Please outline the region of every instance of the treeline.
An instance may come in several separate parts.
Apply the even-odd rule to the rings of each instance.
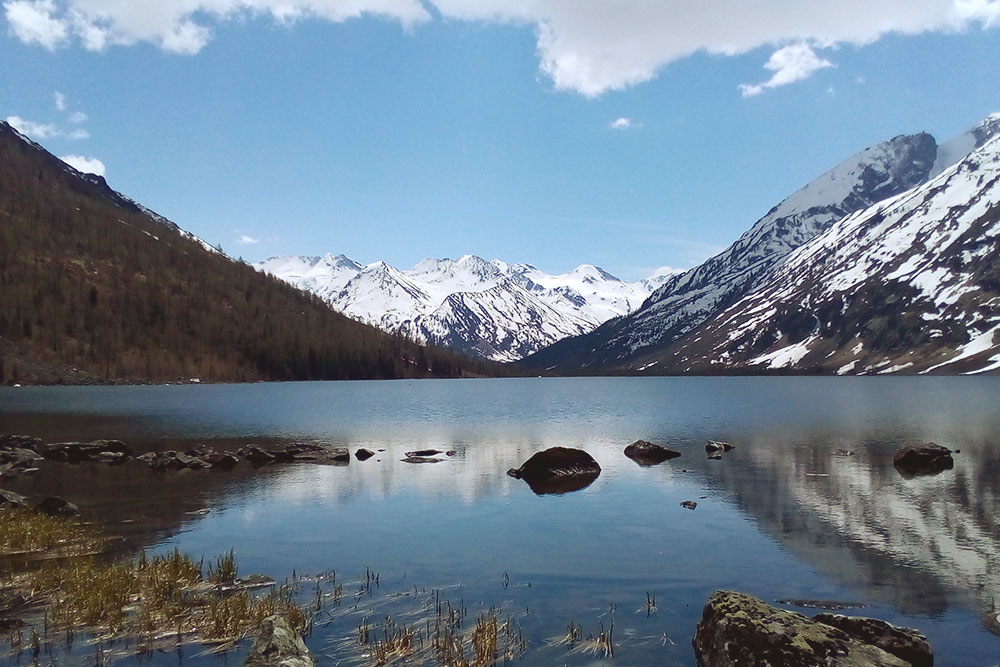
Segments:
[[[110,190],[102,178],[77,174],[49,153],[19,137],[6,123],[0,123],[0,339],[33,363],[73,367],[104,381],[127,380],[157,382],[199,377],[202,381],[300,380],[479,376],[503,374],[507,371],[497,364],[474,360],[443,349],[424,347],[402,337],[388,335],[335,312],[318,299],[216,252]],[[0,355],[0,384],[27,380],[15,357]]]

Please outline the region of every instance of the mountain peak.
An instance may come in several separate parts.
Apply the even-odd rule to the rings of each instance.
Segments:
[[[649,282],[625,283],[596,266],[587,263],[563,275],[549,275],[527,264],[511,264],[495,259],[490,261],[470,253],[454,259],[425,258],[408,271],[400,271],[382,260],[362,267],[342,255],[327,254],[316,268],[302,267],[302,258],[273,258],[256,266],[299,287],[318,294],[338,311],[391,332],[401,331],[421,341],[450,345],[493,360],[513,361],[566,336],[587,332],[609,318],[620,316],[637,308],[653,289]],[[489,345],[478,345],[470,336],[484,336],[493,342]],[[514,326],[525,327],[525,331],[511,333]]]

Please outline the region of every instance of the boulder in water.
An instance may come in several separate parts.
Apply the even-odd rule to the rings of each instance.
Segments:
[[[918,631],[895,627],[873,619],[854,619],[837,627],[819,620],[806,617],[800,614],[775,608],[750,595],[729,591],[716,591],[708,601],[692,642],[698,664],[702,667],[729,667],[733,665],[760,667],[779,665],[794,665],[801,667],[904,667],[914,664],[933,664],[922,661],[932,658],[930,646]],[[909,649],[922,641],[928,653],[911,654]],[[901,657],[895,650],[901,650],[906,657]]]
[[[649,466],[656,465],[664,461],[681,456],[681,452],[671,450],[644,440],[639,440],[626,447],[624,451],[625,456],[642,466]]]
[[[587,452],[577,449],[561,447],[552,447],[530,457],[520,468],[507,470],[507,474],[512,477],[524,480],[536,494],[560,494],[578,490],[590,485],[600,474],[601,470],[600,466]]]
[[[893,460],[895,468],[905,477],[911,477],[921,475],[932,475],[954,468],[954,463],[951,450],[945,447],[932,443],[927,444],[906,446],[897,451]]]

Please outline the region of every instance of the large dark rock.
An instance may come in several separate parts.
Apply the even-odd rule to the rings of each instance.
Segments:
[[[601,470],[600,466],[587,452],[577,449],[561,447],[553,447],[537,453],[530,457],[520,468],[507,470],[507,474],[512,477],[524,480],[536,494],[560,494],[578,490],[590,485],[600,474]]]
[[[55,443],[38,446],[38,452],[47,459],[57,461],[75,463],[99,460],[99,456],[105,452],[118,452],[130,458],[133,453],[130,447],[117,440],[98,440],[87,443],[73,442]]]
[[[624,451],[625,456],[642,466],[649,466],[656,465],[664,461],[681,456],[681,452],[676,451],[642,440],[637,441],[626,447]]]
[[[276,615],[264,619],[254,640],[244,663],[245,667],[313,667],[314,663],[300,635],[291,628],[284,617]]]
[[[49,496],[44,499],[35,506],[35,509],[45,514],[52,516],[56,516],[67,517],[76,515],[79,511],[78,507],[62,498],[57,496]]]
[[[800,614],[775,608],[750,595],[728,591],[716,591],[708,601],[692,642],[698,664],[702,667],[729,667],[736,665],[747,667],[773,667],[779,665],[793,665],[801,667],[906,667],[911,663],[862,638]]]
[[[374,456],[374,452],[371,451],[365,448],[359,448],[355,453],[355,457],[360,461],[365,461]]]
[[[878,619],[845,616],[838,614],[823,613],[814,616],[813,620],[835,627],[860,640],[878,647],[906,661],[914,667],[932,667],[934,662],[933,651],[926,637],[914,629],[897,627]]]
[[[908,446],[898,450],[894,456],[894,466],[905,477],[911,477],[919,475],[930,475],[954,468],[954,461],[948,448],[932,443],[922,445]]]

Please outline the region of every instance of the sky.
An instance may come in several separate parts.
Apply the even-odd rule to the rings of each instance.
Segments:
[[[78,169],[104,175],[111,186],[235,257],[256,261],[275,255],[342,253],[364,264],[380,260],[406,270],[425,257],[456,257],[466,254],[532,264],[553,274],[590,262],[628,281],[645,277],[660,267],[689,268],[725,248],[783,198],[855,152],[896,135],[926,130],[943,142],[1000,108],[1000,0],[839,0],[255,0],[0,0],[0,116]]]

